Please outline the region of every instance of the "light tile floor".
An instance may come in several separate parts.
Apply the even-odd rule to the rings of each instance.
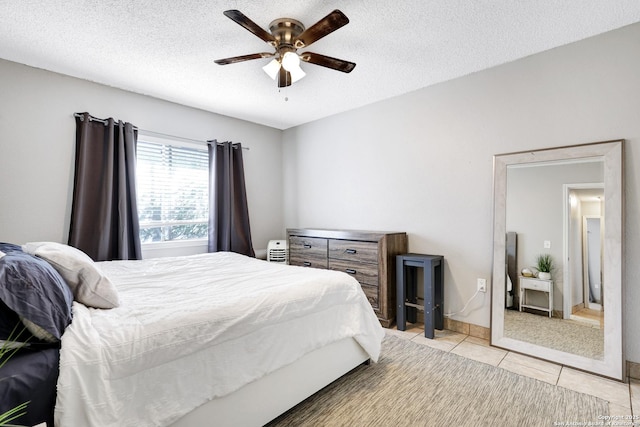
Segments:
[[[390,334],[413,342],[456,354],[471,359],[488,364],[552,384],[601,398],[609,402],[610,415],[629,417],[640,415],[640,381],[632,380],[628,384],[608,379],[538,359],[489,346],[490,341],[447,330],[441,331],[436,330],[434,340],[425,338],[422,325],[417,325],[405,331],[399,331],[395,328],[385,330]],[[640,419],[633,424],[628,425],[640,425]],[[628,417],[620,421],[629,421]]]

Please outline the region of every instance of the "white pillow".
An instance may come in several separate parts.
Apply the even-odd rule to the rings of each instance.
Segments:
[[[32,335],[41,340],[52,343],[59,341],[56,337],[38,325],[30,321],[22,316],[18,316],[23,324]]]
[[[63,244],[52,242],[28,242],[23,247],[24,251],[42,258],[52,265],[65,280],[73,293],[75,300],[89,307],[102,308],[113,308],[119,306],[119,296],[115,287],[105,275],[100,271],[91,258],[79,249]]]

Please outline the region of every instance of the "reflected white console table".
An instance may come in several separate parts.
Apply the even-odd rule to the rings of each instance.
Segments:
[[[529,308],[548,312],[550,318],[552,317],[553,305],[553,281],[529,277],[519,276],[519,300],[520,302],[519,311],[523,311],[523,308]],[[526,300],[527,291],[537,291],[546,293],[548,297],[548,306],[546,307],[531,304],[527,304],[527,298]]]

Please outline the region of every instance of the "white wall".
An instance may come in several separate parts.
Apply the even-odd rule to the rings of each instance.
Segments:
[[[279,130],[211,113],[6,61],[0,59],[0,241],[19,243],[36,240],[67,241],[68,235],[73,183],[75,143],[75,120],[72,113],[88,111],[94,116],[102,118],[112,117],[131,122],[140,129],[205,141],[209,139],[238,141],[251,149],[243,153],[253,241],[256,250],[265,249],[269,239],[280,236],[283,225],[281,134]]]
[[[640,232],[638,218],[640,214],[640,148],[640,56],[636,52],[640,42],[640,23],[616,31],[388,100],[284,131],[285,227],[329,227],[407,231],[410,251],[445,255],[445,311],[458,311],[474,293],[478,277],[490,278],[492,263],[492,159],[494,154],[623,138],[627,140],[625,168],[626,188],[626,223],[624,291],[626,355],[628,360],[640,362],[640,336],[633,333],[640,323],[640,263]],[[468,312],[453,318],[486,327],[490,326],[490,296],[481,294],[470,304]]]

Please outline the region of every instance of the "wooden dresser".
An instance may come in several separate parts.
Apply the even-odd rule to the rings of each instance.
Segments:
[[[396,308],[395,265],[395,255],[407,253],[407,235],[403,232],[388,232],[320,229],[287,229],[287,236],[289,244],[289,263],[293,265],[343,271],[355,277],[359,282],[381,323],[385,327],[390,327],[395,321]]]

